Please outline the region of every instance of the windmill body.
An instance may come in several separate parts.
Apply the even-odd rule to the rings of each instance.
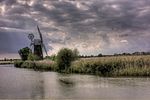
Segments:
[[[34,47],[34,54],[40,58],[41,59],[43,59],[42,44],[40,39],[34,39],[34,45],[33,43]]]
[[[43,58],[43,49],[44,49],[47,56],[48,56],[46,48],[43,42],[42,32],[41,34],[39,27],[37,26],[38,31],[40,39],[34,39],[34,35],[33,34],[29,34],[28,37],[31,41],[30,47],[31,46],[33,46],[33,51],[35,56],[36,55],[41,61]]]

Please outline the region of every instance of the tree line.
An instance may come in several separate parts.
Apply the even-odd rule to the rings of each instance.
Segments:
[[[79,55],[79,58],[86,58],[99,57],[103,57],[116,56],[123,56],[127,55],[127,56],[140,55],[150,55],[150,52],[134,52],[132,53],[116,53],[112,55],[104,55],[101,53],[100,53],[97,55]]]

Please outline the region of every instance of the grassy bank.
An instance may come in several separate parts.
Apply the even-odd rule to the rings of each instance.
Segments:
[[[18,61],[14,62],[15,67],[20,68],[26,68],[35,70],[44,71],[56,71],[56,67],[57,69],[55,62],[51,61],[43,60],[45,61]]]
[[[103,76],[150,76],[150,56],[118,56],[116,57],[109,57],[91,58],[82,58],[77,60],[73,62],[72,62],[71,66],[67,69],[62,72],[69,73],[76,73],[87,74],[91,74]],[[24,68],[29,68],[37,70],[42,70],[55,71],[59,71],[55,62],[51,61],[27,61],[23,62],[22,61],[18,62],[15,62],[15,66],[17,67]]]

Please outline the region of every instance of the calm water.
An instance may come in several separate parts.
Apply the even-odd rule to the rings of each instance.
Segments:
[[[110,100],[150,100],[150,78],[105,78],[96,76],[86,75],[69,75],[61,74],[53,72],[36,72],[31,70],[25,69],[19,69],[12,66],[14,65],[0,65],[0,99],[49,99],[47,98],[56,99],[82,99],[86,100],[87,98],[89,99]]]

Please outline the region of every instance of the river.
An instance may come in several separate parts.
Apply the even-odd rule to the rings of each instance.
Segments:
[[[112,78],[100,77],[92,75],[66,74],[62,74],[54,72],[43,72],[35,71],[27,69],[22,69],[16,68],[12,65],[0,65],[0,99],[34,99],[32,100],[39,99],[76,99],[80,100],[84,99],[84,100],[88,99],[109,100],[149,100],[150,98],[150,78]]]

